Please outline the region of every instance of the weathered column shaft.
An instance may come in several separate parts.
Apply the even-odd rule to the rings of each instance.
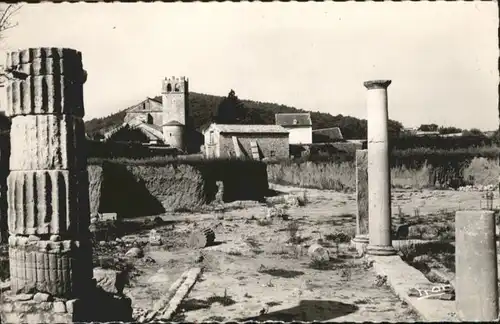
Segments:
[[[356,150],[356,183],[357,205],[357,212],[356,225],[357,223],[356,234],[359,235],[368,235],[369,231],[369,222],[368,214],[369,216],[368,183],[368,163],[367,150]]]
[[[12,52],[7,55],[6,72],[10,73],[10,79],[7,89],[8,106],[5,113],[12,118],[11,139],[10,173],[8,177],[8,217],[11,290],[16,293],[25,292],[43,292],[59,297],[78,297],[91,286],[92,272],[91,249],[88,232],[90,217],[89,212],[88,179],[85,146],[83,88],[86,76],[82,66],[81,53],[72,49],[50,48],[34,48],[20,51]]]
[[[368,137],[368,173],[369,183],[368,187],[369,207],[369,242],[368,253],[376,255],[392,255],[396,253],[395,249],[392,247],[391,228],[391,198],[389,157],[388,136],[388,109],[387,88],[392,81],[386,80],[376,80],[363,83],[367,89]]]
[[[455,282],[457,314],[460,320],[467,321],[492,321],[497,320],[499,311],[498,296],[498,271],[495,232],[495,217],[493,211],[457,211],[455,219],[455,261],[456,275]]]
[[[353,242],[360,255],[364,254],[366,248],[369,242],[369,212],[368,208],[369,204],[368,189],[368,161],[367,150],[356,150],[356,193],[357,203],[356,226],[356,235],[352,242]]]

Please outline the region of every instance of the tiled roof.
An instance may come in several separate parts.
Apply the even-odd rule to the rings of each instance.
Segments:
[[[165,126],[184,126],[183,124],[177,121],[173,120],[174,121],[170,121],[162,125]]]
[[[214,127],[222,133],[280,133],[285,134],[290,132],[281,126],[277,125],[251,125],[229,124],[214,124]]]
[[[276,125],[287,126],[312,126],[312,122],[311,118],[310,113],[279,113],[275,115],[275,117]]]
[[[156,128],[155,125],[143,123],[136,126],[133,128],[139,129],[144,134],[151,140],[163,140],[163,133]]]
[[[343,139],[343,136],[341,131],[339,127],[330,127],[332,128],[328,128],[312,130],[313,134],[319,134],[328,136],[332,139]]]

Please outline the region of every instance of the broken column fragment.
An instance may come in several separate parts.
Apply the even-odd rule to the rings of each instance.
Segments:
[[[198,229],[193,231],[189,237],[188,240],[188,246],[192,248],[203,248],[209,246],[213,244],[215,240],[215,235],[214,231],[210,228],[205,228],[201,229]]]
[[[457,211],[455,219],[455,266],[456,270],[455,283],[457,314],[460,320],[467,321],[497,321],[499,309],[498,294],[498,277],[497,252],[495,240],[495,216],[493,211],[477,210],[479,211]]]
[[[11,140],[10,173],[7,180],[9,242],[9,253],[11,265],[11,285],[13,292],[38,292],[51,294],[57,297],[71,298],[85,293],[79,290],[90,286],[92,275],[91,250],[88,238],[89,215],[88,196],[88,182],[82,180],[88,178],[84,151],[83,100],[82,92],[85,75],[81,62],[81,53],[76,50],[45,48],[12,52],[7,55],[6,71],[13,75],[7,86],[8,103],[6,112],[11,118]],[[78,284],[73,284],[72,280],[79,280]]]
[[[85,147],[83,87],[87,73],[83,70],[81,53],[75,50],[59,48],[32,48],[8,53],[5,71],[8,79],[6,116],[11,117],[11,137],[10,173],[7,180],[10,280],[10,290],[6,292],[4,302],[0,304],[0,321],[11,323],[34,323],[47,322],[68,323],[76,321],[101,320],[128,320],[131,315],[130,301],[114,297],[110,298],[99,292],[93,279],[92,252],[89,231],[90,220],[89,199],[89,185]],[[40,302],[36,296],[46,296],[53,301]],[[99,318],[102,314],[109,314],[108,318]]]

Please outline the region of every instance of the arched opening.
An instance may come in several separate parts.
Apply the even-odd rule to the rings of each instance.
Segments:
[[[167,92],[171,92],[172,90],[172,86],[169,82],[167,85]]]
[[[177,84],[175,86],[175,92],[179,92],[180,90],[180,86],[181,85]]]
[[[153,124],[153,116],[151,114],[147,114],[146,123],[149,124]]]

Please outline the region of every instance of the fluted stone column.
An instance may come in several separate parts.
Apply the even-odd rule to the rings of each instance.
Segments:
[[[369,207],[369,245],[367,250],[368,254],[375,255],[392,255],[396,254],[396,250],[392,247],[391,228],[391,197],[389,157],[388,138],[388,112],[387,87],[391,84],[391,80],[376,80],[364,82],[364,86],[368,89],[367,94],[368,135],[368,175],[369,183],[368,187]]]
[[[477,210],[479,211],[457,211],[455,221],[455,261],[456,275],[455,282],[457,315],[461,321],[497,321],[499,311],[498,294],[498,277],[497,252],[495,238],[495,217],[493,211]]]
[[[5,113],[11,117],[11,142],[10,173],[8,177],[8,219],[11,292],[16,293],[47,293],[55,297],[72,298],[84,295],[92,280],[92,254],[88,231],[90,218],[89,213],[88,180],[85,146],[83,94],[83,84],[87,78],[82,66],[81,53],[75,50],[58,48],[33,48],[25,50],[8,53],[5,70],[11,75],[7,87],[8,106]]]
[[[356,227],[356,235],[353,241],[359,254],[363,254],[369,243],[369,228],[368,191],[368,150],[356,150],[356,192],[357,204]]]

